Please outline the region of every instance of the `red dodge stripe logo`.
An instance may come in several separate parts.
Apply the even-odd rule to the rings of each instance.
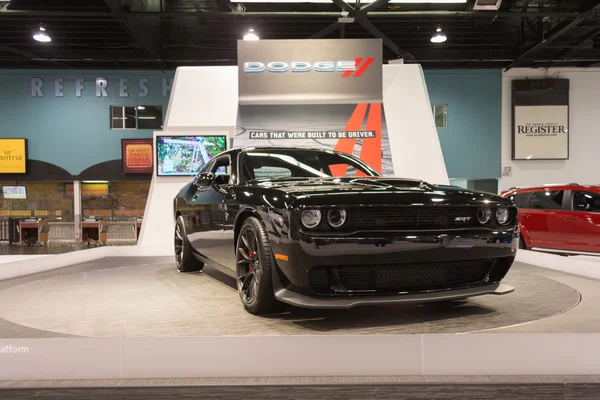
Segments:
[[[348,70],[343,73],[341,77],[351,77],[349,76],[359,77],[365,72],[374,60],[373,56],[365,59],[361,58],[356,58],[355,60],[355,64],[356,70],[352,71],[353,70]]]

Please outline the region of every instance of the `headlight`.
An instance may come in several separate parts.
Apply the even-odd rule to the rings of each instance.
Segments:
[[[343,209],[333,208],[335,209],[330,209],[327,214],[327,220],[330,226],[334,228],[339,228],[344,225],[347,219],[347,212]]]
[[[492,213],[491,209],[487,208],[479,208],[477,212],[477,218],[479,223],[482,224],[487,224],[492,218]]]
[[[302,211],[301,216],[301,222],[303,226],[309,229],[313,229],[317,227],[321,222],[321,211],[316,209],[308,209]]]
[[[507,224],[510,218],[510,212],[508,208],[502,207],[500,207],[496,209],[495,217],[496,215],[496,221],[501,225],[503,225]]]

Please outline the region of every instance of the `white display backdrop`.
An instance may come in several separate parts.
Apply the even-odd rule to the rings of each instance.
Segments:
[[[234,136],[237,114],[237,67],[185,67],[177,69],[175,76],[163,131],[154,133],[155,149],[156,147],[156,137],[162,135],[182,136],[191,135],[227,135],[228,139]],[[174,227],[173,200],[181,188],[193,178],[185,176],[158,177],[155,170],[153,176],[146,206],[138,247],[141,255],[173,255],[173,233]]]
[[[576,182],[582,184],[600,184],[598,169],[594,163],[597,159],[600,146],[600,135],[597,130],[600,125],[600,74],[600,68],[571,68],[543,70],[539,69],[524,69],[516,68],[503,73],[502,82],[502,167],[511,167],[511,176],[502,177],[500,181],[501,191],[514,186],[522,186],[537,185],[545,183],[563,183]],[[512,160],[512,124],[511,83],[513,79],[536,78],[543,78],[547,76],[569,79],[570,86],[569,95],[569,160],[532,160],[522,161]]]
[[[449,180],[428,94],[423,72],[421,66],[417,64],[394,64],[383,66],[383,102],[395,176],[400,177],[420,179],[436,184],[449,184]]]
[[[519,160],[552,159],[567,159],[569,155],[569,134],[568,130],[569,118],[569,107],[561,105],[544,105],[542,106],[516,106],[514,109],[514,146],[515,150],[514,159]]]
[[[152,254],[169,255],[174,254],[173,245],[174,219],[173,200],[183,186],[190,182],[194,178],[190,176],[158,176],[155,169],[146,206],[142,228],[138,242],[138,247],[150,250]],[[154,132],[154,149],[157,149],[156,140],[157,136],[165,135],[174,136],[215,135],[226,135],[228,145],[234,129],[230,127],[209,127],[200,128],[178,131]],[[154,165],[158,165],[155,150],[154,159]]]

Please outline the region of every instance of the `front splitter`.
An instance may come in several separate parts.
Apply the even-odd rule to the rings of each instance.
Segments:
[[[404,294],[370,297],[364,296],[346,297],[342,298],[336,297],[314,297],[302,295],[280,287],[275,292],[275,296],[279,301],[302,308],[323,309],[348,309],[360,306],[396,304],[403,303],[418,303],[457,300],[478,296],[491,294],[496,295],[503,295],[513,292],[515,288],[502,282],[489,285],[463,289],[411,294]]]

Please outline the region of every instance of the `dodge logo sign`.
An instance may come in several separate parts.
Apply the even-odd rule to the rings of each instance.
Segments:
[[[356,77],[361,76],[373,61],[375,58],[368,58],[363,60],[363,58],[357,58],[352,61],[319,61],[312,64],[308,62],[298,61],[290,62],[276,61],[265,64],[257,61],[244,63],[244,73],[253,73],[270,72],[277,73],[292,72],[294,73],[316,71],[314,72],[341,72],[343,77],[355,76]]]

